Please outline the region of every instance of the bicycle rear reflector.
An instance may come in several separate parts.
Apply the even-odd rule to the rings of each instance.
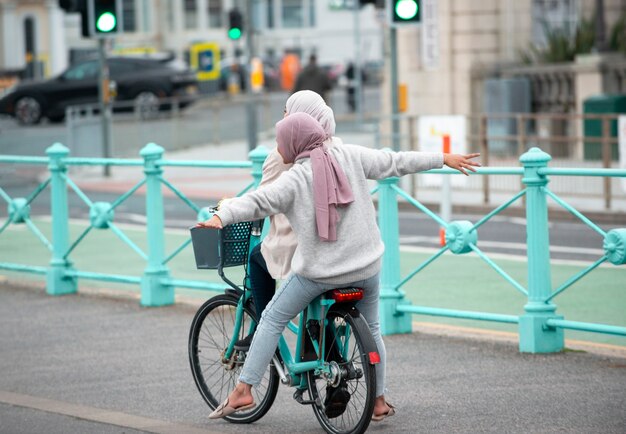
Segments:
[[[379,364],[380,362],[380,356],[378,352],[369,352],[369,360],[370,364]]]
[[[331,298],[337,302],[341,302],[358,301],[363,298],[363,289],[359,288],[345,288],[341,289],[335,289],[331,291]]]

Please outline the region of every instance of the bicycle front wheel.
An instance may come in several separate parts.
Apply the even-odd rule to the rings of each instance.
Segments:
[[[354,316],[345,309],[333,310],[327,315],[328,325],[326,329],[326,361],[330,366],[331,375],[316,375],[314,371],[309,371],[307,375],[310,398],[316,402],[312,406],[319,423],[329,434],[355,434],[365,432],[370,423],[375,403],[376,385],[376,366],[370,364],[367,349],[375,345],[368,326],[362,315]]]
[[[220,295],[210,299],[199,308],[192,322],[189,338],[189,356],[191,368],[195,382],[202,396],[211,409],[214,409],[225,400],[236,384],[247,353],[239,351],[234,351],[232,357],[225,359],[224,354],[230,342],[235,325],[237,307],[239,298],[228,295]],[[279,378],[276,369],[270,364],[260,384],[252,388],[252,392],[257,405],[248,411],[238,412],[224,418],[233,423],[251,423],[263,417],[270,408],[276,396],[279,383]],[[239,339],[250,333],[255,315],[251,307],[245,306]]]

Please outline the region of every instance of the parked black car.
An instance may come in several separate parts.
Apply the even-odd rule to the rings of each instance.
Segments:
[[[57,77],[48,80],[35,82],[25,82],[16,86],[0,99],[0,114],[7,114],[14,117],[22,124],[37,124],[43,116],[54,122],[63,121],[66,107],[73,105],[98,103],[98,86],[99,64],[97,59],[75,64]],[[187,69],[175,66],[162,60],[144,58],[114,57],[108,59],[111,82],[115,82],[117,95],[115,101],[134,101],[142,110],[163,107],[158,100],[170,97],[179,97],[185,101],[180,106],[188,105],[199,88],[195,73]]]

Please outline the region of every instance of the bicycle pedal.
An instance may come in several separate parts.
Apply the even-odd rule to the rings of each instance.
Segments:
[[[317,404],[316,400],[307,400],[303,399],[303,394],[304,390],[300,389],[297,389],[294,393],[293,397],[295,401],[302,405],[308,405]]]

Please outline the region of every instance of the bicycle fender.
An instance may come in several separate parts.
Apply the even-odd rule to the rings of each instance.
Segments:
[[[335,305],[332,309],[344,316],[350,315],[354,320],[354,325],[358,330],[363,338],[364,351],[368,358],[367,362],[371,365],[375,365],[380,363],[380,356],[375,342],[367,322],[358,309],[354,306],[340,306]]]

